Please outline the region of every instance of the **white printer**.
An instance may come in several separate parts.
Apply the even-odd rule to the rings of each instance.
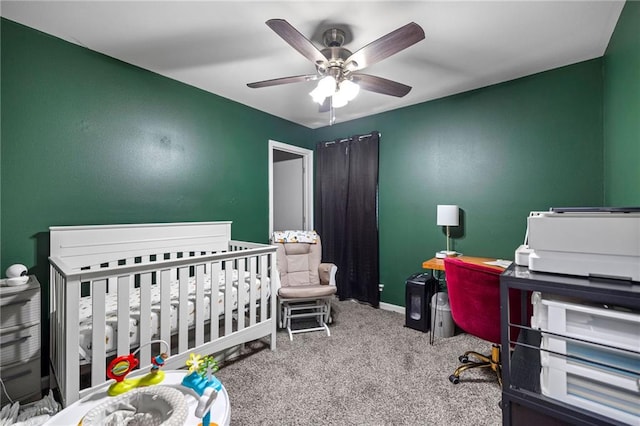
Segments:
[[[547,212],[531,212],[528,218],[528,265],[530,270],[583,276],[614,278],[624,280],[640,281],[640,206],[629,208],[554,208]]]

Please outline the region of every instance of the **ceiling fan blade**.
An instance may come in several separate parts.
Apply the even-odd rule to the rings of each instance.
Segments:
[[[248,83],[247,86],[251,88],[259,88],[279,85],[293,83],[311,81],[318,79],[318,75],[303,75],[286,77],[267,80],[252,83]]]
[[[353,71],[365,68],[407,48],[425,38],[424,30],[417,24],[412,22],[370,43],[357,51],[345,60],[346,68]]]
[[[397,82],[380,77],[358,73],[353,75],[353,81],[359,85],[361,89],[383,94],[398,97],[402,97],[409,93],[412,87]]]
[[[315,64],[327,64],[327,59],[313,43],[309,40],[284,19],[271,19],[265,22],[270,28],[295,49],[304,56]]]

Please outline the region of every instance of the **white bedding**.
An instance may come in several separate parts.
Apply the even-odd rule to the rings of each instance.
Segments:
[[[89,296],[80,298],[80,307],[79,314],[80,318],[79,341],[81,359],[91,361],[92,341],[92,298]],[[107,353],[116,350],[117,316],[117,292],[113,291],[106,294],[106,312],[105,341]],[[129,295],[131,316],[129,320],[129,336],[130,346],[135,346],[139,344],[140,294],[140,288],[130,288]],[[151,331],[152,339],[159,339],[160,303],[160,285],[152,284],[151,289]],[[171,296],[170,313],[170,325],[172,333],[178,329],[179,301],[179,282],[176,280],[171,282],[170,291]],[[192,327],[195,322],[195,298],[196,286],[195,277],[189,277],[188,326]],[[209,275],[204,276],[204,313],[205,321],[211,321],[211,280]],[[217,302],[220,315],[224,314],[225,292],[225,271],[220,271],[218,283]],[[238,272],[234,269],[233,276],[232,304],[234,312],[238,306]],[[246,304],[250,303],[250,278],[246,277],[243,287]],[[261,288],[260,278],[255,280],[254,298],[257,302],[260,298]],[[267,297],[270,297],[270,286],[267,284]]]

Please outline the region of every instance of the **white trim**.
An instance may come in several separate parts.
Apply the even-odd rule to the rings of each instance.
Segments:
[[[405,315],[405,307],[400,306],[387,303],[384,302],[380,302],[379,305],[380,309],[399,313],[403,315]]]
[[[311,150],[292,145],[287,144],[273,140],[269,140],[268,159],[269,201],[269,237],[273,232],[274,215],[273,212],[273,150],[283,151],[303,156],[303,160],[305,183],[304,204],[305,208],[306,226],[306,230],[314,230],[314,218],[313,213],[314,209],[313,200],[313,151]]]

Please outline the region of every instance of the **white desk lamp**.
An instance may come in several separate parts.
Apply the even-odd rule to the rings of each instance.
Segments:
[[[439,258],[450,257],[458,254],[454,251],[450,251],[450,233],[449,226],[459,226],[459,207],[456,205],[437,205],[437,226],[446,226],[447,230],[447,247],[446,251],[441,251],[436,253],[436,257]]]

